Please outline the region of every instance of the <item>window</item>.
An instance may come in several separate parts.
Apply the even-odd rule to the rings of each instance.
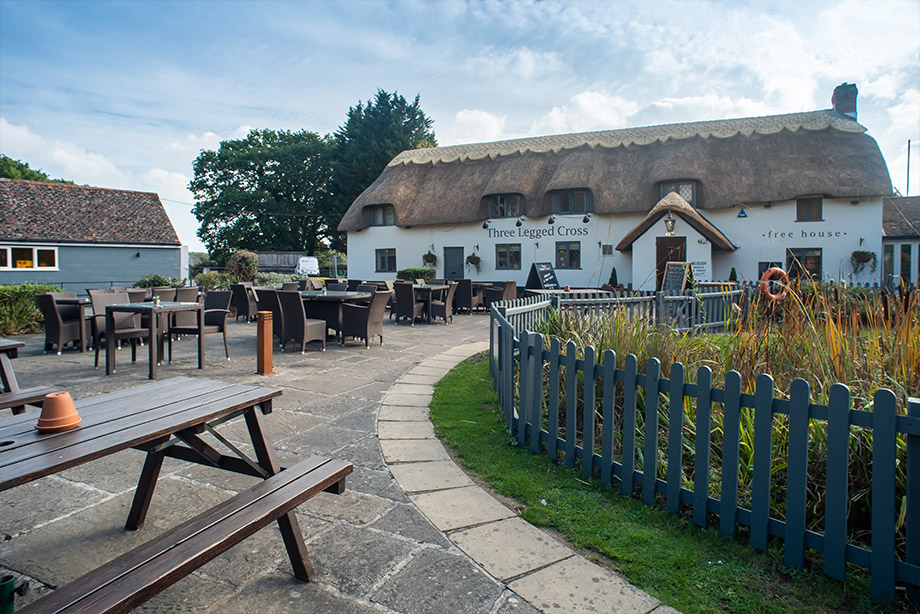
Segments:
[[[822,249],[818,248],[800,248],[796,249],[788,249],[786,256],[786,270],[791,278],[795,278],[801,275],[805,275],[820,279],[822,274]]]
[[[664,182],[660,184],[659,198],[663,198],[669,193],[674,192],[686,201],[692,206],[696,206],[696,196],[695,183],[691,181],[685,181],[683,182]]]
[[[505,194],[503,195],[495,195],[487,197],[488,201],[489,213],[489,218],[517,217],[521,215],[523,210],[523,196],[516,194]]]
[[[573,190],[553,193],[553,214],[584,214],[590,212],[590,192],[583,190]]]
[[[369,210],[371,226],[391,226],[395,225],[395,208],[391,205],[375,205],[366,208]]]
[[[580,268],[580,242],[556,242],[556,268]]]
[[[911,257],[912,245],[908,243],[901,244],[900,271],[901,284],[907,287],[909,287],[911,283],[910,272],[911,274]]]
[[[397,272],[396,261],[396,252],[395,248],[375,249],[376,265],[376,272]]]
[[[519,270],[521,267],[521,244],[496,244],[496,270]]]
[[[759,280],[768,269],[775,267],[779,268],[783,268],[782,262],[770,261],[759,261],[758,264],[757,279]]]
[[[45,269],[58,270],[57,248],[20,247],[16,246],[0,246],[0,269],[38,270]]]
[[[801,198],[796,200],[797,206],[797,217],[796,221],[823,221],[823,215],[822,198]]]
[[[894,245],[890,244],[883,245],[883,285],[890,287],[894,279]]]

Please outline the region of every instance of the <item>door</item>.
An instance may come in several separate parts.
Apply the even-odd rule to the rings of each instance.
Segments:
[[[463,247],[444,247],[444,276],[447,281],[464,278],[464,251]]]
[[[686,262],[686,237],[656,237],[656,289],[660,288],[663,278],[666,262]]]

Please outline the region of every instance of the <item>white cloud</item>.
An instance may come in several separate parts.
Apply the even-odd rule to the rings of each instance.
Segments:
[[[770,110],[768,105],[745,98],[734,99],[727,96],[711,93],[700,96],[691,96],[675,98],[666,97],[650,102],[629,117],[629,125],[642,126],[669,123],[678,123],[726,118],[749,117],[769,114]]]
[[[192,194],[188,189],[190,178],[181,173],[169,171],[159,168],[153,168],[141,175],[138,189],[146,191],[156,192],[159,196],[175,229],[183,243],[189,245],[190,251],[204,251],[205,249],[196,235],[199,223],[191,211],[194,202]]]
[[[572,97],[569,104],[554,107],[547,113],[533,122],[529,134],[538,135],[613,129],[625,126],[628,117],[639,109],[636,102],[596,91],[585,91]]]
[[[497,49],[492,53],[468,59],[465,67],[471,72],[479,76],[504,79],[514,78],[530,81],[559,72],[566,66],[555,51],[543,52],[534,51],[525,46],[513,49]]]
[[[480,110],[472,109],[464,109],[456,113],[454,120],[445,130],[439,132],[439,144],[444,145],[493,141],[507,138],[505,131],[506,115],[497,115]]]
[[[29,163],[32,168],[42,168],[49,176],[72,180],[76,183],[115,188],[130,188],[130,177],[104,156],[87,150],[70,142],[51,140],[34,133],[26,125],[14,125],[0,117],[0,134],[2,134],[4,153],[12,157]]]

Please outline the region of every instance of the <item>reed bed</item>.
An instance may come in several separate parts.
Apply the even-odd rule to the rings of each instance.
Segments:
[[[711,368],[715,386],[730,369],[741,373],[744,391],[753,394],[756,376],[764,372],[774,377],[777,397],[787,396],[793,380],[801,377],[810,383],[813,403],[826,404],[831,385],[841,381],[851,388],[852,408],[871,411],[874,391],[888,387],[899,396],[899,413],[905,413],[907,397],[920,397],[920,301],[916,292],[894,295],[809,282],[790,288],[785,299],[774,303],[756,297],[730,331],[720,334],[681,334],[617,310],[612,314],[585,316],[551,311],[535,332],[575,343],[581,356],[586,346],[594,346],[601,361],[607,350],[615,351],[619,368],[628,354],[635,354],[642,366],[652,357],[659,359],[665,377],[674,362],[684,363],[691,382],[701,366]],[[848,533],[851,542],[865,544],[870,530],[872,430],[852,426],[850,442]],[[824,421],[811,421],[809,428],[809,454],[807,523],[811,530],[823,531],[825,466],[827,435]],[[774,420],[771,516],[784,519],[788,422],[787,417],[778,414]],[[741,418],[739,477],[739,504],[749,506],[753,453],[753,410],[743,410]],[[710,425],[711,459],[709,481],[710,495],[719,497],[722,466],[722,414],[720,405],[714,403]],[[682,473],[684,485],[692,489],[696,430],[696,408],[689,398],[684,407]],[[656,401],[659,411],[658,458],[666,458],[666,434],[668,430],[668,399],[662,394]],[[902,435],[898,442],[897,495],[903,507],[906,500],[906,442]],[[645,406],[644,390],[640,390],[637,430],[639,456],[636,468],[641,470],[644,436],[641,411]],[[603,396],[599,380],[595,385],[595,442],[599,442],[603,419],[600,403]],[[617,387],[614,433],[622,426],[622,384]],[[560,407],[565,408],[565,374],[563,369],[560,386]],[[579,372],[577,407],[582,407],[583,378]],[[559,419],[560,436],[565,432],[564,410]],[[665,463],[659,462],[659,477],[664,477]],[[899,544],[903,546],[903,511]]]

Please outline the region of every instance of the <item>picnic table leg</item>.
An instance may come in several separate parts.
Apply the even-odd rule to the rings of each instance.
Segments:
[[[159,474],[165,456],[163,451],[149,451],[146,456],[130,511],[125,526],[126,530],[137,530],[143,527]],[[168,436],[155,440],[152,444],[157,446],[169,440]]]
[[[291,510],[277,520],[286,550],[290,559],[295,577],[304,581],[313,581],[315,577],[315,571],[309,558],[306,546],[303,541],[302,532],[293,510]],[[259,463],[271,476],[278,473],[279,467],[273,451],[265,438],[258,412],[254,407],[245,413],[245,418],[256,457]]]

